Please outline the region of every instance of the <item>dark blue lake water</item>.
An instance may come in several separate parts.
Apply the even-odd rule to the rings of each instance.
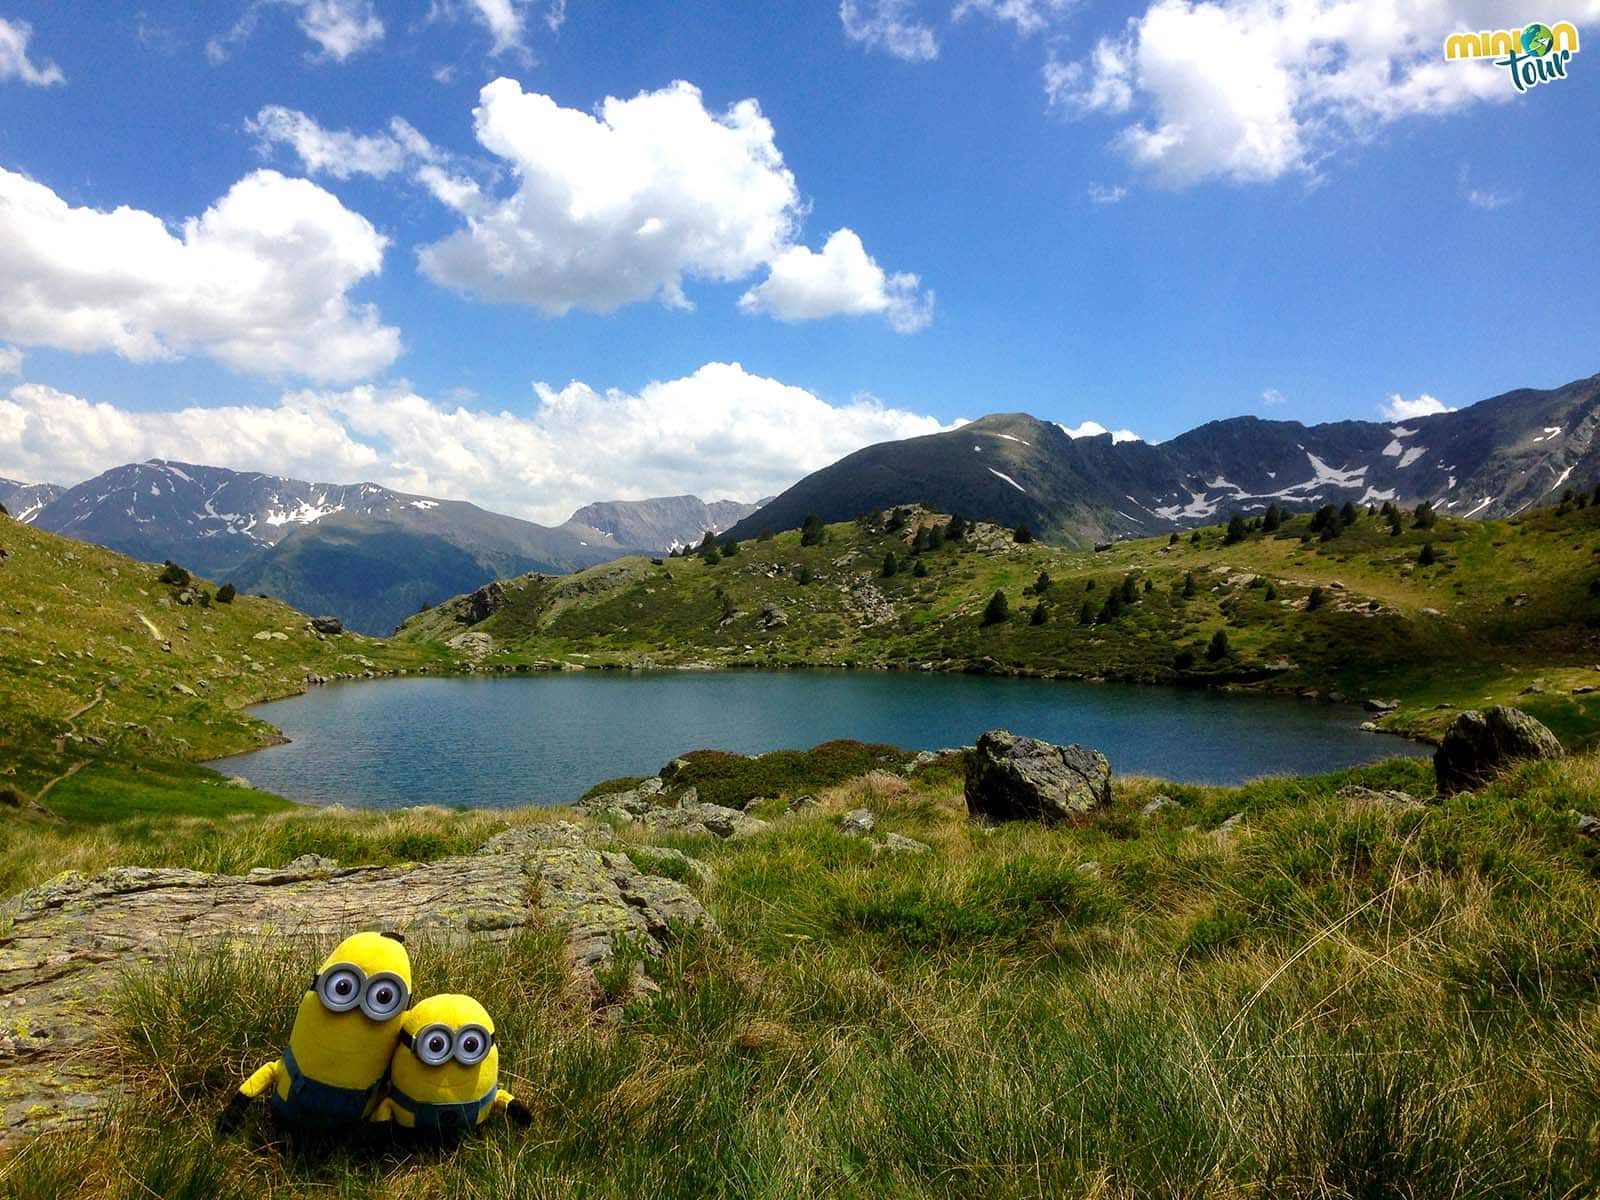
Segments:
[[[489,679],[411,678],[329,686],[252,710],[284,731],[292,742],[211,764],[275,793],[307,803],[383,807],[425,805],[496,807],[570,802],[603,778],[654,773],[671,758],[690,749],[713,748],[751,754],[849,738],[922,750],[960,746],[990,727],[1101,749],[1118,773],[1153,774],[1180,781],[1230,784],[1273,773],[1314,773],[1430,750],[1391,736],[1360,732],[1360,710],[1282,697],[1227,696],[1201,690],[935,674],[824,671],[740,672],[574,673]]]

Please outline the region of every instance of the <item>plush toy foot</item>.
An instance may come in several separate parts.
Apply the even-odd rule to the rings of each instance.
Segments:
[[[236,1092],[228,1104],[218,1116],[215,1123],[217,1133],[223,1135],[231,1134],[238,1128],[247,1113],[250,1102],[248,1098],[241,1093]]]
[[[533,1119],[533,1115],[528,1105],[521,1100],[513,1100],[506,1109],[509,1119],[519,1126],[525,1128],[531,1126]]]

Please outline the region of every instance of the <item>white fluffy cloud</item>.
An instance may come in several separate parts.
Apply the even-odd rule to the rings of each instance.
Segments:
[[[512,168],[518,185],[511,195],[498,198],[477,181],[430,165],[417,174],[438,200],[462,216],[465,228],[419,251],[419,269],[436,282],[488,300],[528,304],[553,317],[577,307],[603,312],[651,298],[673,307],[691,307],[682,287],[687,279],[736,281],[767,265],[789,264],[802,273],[809,259],[791,259],[803,207],[795,181],[775,143],[773,128],[755,100],[742,100],[719,114],[707,110],[698,89],[685,81],[626,100],[608,97],[594,115],[560,106],[548,96],[525,92],[517,82],[503,77],[483,87],[475,114],[477,140]],[[916,281],[908,275],[885,276],[851,235],[861,259],[882,277],[875,293],[842,295],[842,306],[826,312],[814,289],[806,316],[878,311],[899,327],[918,327]],[[811,257],[836,267],[849,248],[842,244]],[[757,298],[749,306],[778,311]]]
[[[32,31],[30,24],[22,20],[12,21],[0,18],[0,81],[18,79],[25,83],[37,86],[50,86],[64,83],[65,77],[59,68],[52,62],[45,61],[42,66],[32,62],[28,55],[28,45]]]
[[[1454,407],[1450,407],[1431,395],[1424,393],[1414,400],[1404,399],[1400,394],[1396,393],[1390,396],[1386,404],[1380,406],[1380,412],[1386,419],[1400,421],[1457,411]]]
[[[500,53],[523,45],[524,17],[517,3],[512,0],[470,0],[473,10],[492,36],[494,53]]]
[[[385,28],[377,16],[371,0],[280,0],[299,9],[299,23],[303,32],[320,46],[326,55],[341,61],[381,39]]]
[[[153,214],[122,206],[110,212],[71,206],[47,187],[0,167],[0,336],[25,345],[44,345],[77,352],[111,351],[138,363],[202,353],[236,369],[270,376],[297,375],[324,382],[345,382],[369,376],[392,363],[401,350],[399,331],[381,324],[374,306],[351,303],[349,289],[380,271],[386,241],[368,221],[313,183],[262,170],[246,176],[200,217],[186,220],[177,236]]]
[[[212,63],[220,64],[230,57],[235,47],[248,40],[254,31],[264,8],[275,5],[286,6],[296,11],[296,24],[304,34],[318,45],[323,56],[341,62],[382,39],[385,29],[375,10],[372,0],[253,0],[226,34],[208,39],[205,52]]]
[[[1317,162],[1342,141],[1361,138],[1383,123],[1410,115],[1447,113],[1479,100],[1508,100],[1516,94],[1499,71],[1486,63],[1445,62],[1441,48],[1446,35],[1458,29],[1506,28],[1550,15],[1532,0],[1385,0],[1373,4],[1344,0],[1157,0],[1117,34],[1100,39],[1085,62],[1050,61],[1044,75],[1051,101],[1071,111],[1120,114],[1139,109],[1145,116],[1124,128],[1116,141],[1127,157],[1173,187],[1213,178],[1252,182],[1315,172]],[[1600,0],[1576,0],[1561,15],[1572,20],[1600,18]]]
[[[0,476],[70,486],[114,466],[155,457],[168,457],[243,470],[257,470],[327,482],[363,479],[380,461],[376,451],[352,439],[338,421],[318,410],[286,404],[270,406],[195,407],[169,412],[130,412],[106,403],[95,403],[39,384],[20,384],[0,401]]]
[[[785,321],[809,320],[839,315],[884,314],[895,331],[909,333],[925,328],[931,322],[934,293],[919,293],[919,278],[911,273],[887,274],[867,253],[859,237],[846,227],[832,233],[819,254],[803,246],[792,246],[772,261],[768,279],[742,296],[739,307],[747,312],[765,312]]]
[[[287,145],[295,152],[307,174],[325,173],[342,180],[360,174],[382,179],[405,168],[414,160],[433,161],[439,156],[427,139],[404,119],[392,117],[387,133],[367,135],[325,129],[305,113],[275,105],[263,107],[255,117],[246,121],[246,130],[256,136],[263,153],[275,145]]]
[[[752,499],[776,492],[862,446],[953,427],[866,397],[833,405],[804,389],[750,373],[735,363],[710,363],[684,378],[649,384],[636,393],[597,389],[576,380],[560,388],[538,383],[531,412],[483,411],[397,389],[364,386],[348,390],[287,393],[276,407],[217,407],[162,413],[131,413],[31,384],[16,386],[0,405],[0,476],[72,483],[124,462],[160,456],[337,482],[370,480],[403,490],[472,501],[488,508],[555,524],[591,500],[695,493],[707,499]]]
[[[1114,444],[1133,441],[1143,441],[1142,437],[1130,429],[1109,430],[1097,421],[1086,420],[1076,427],[1069,427],[1064,424],[1059,426],[1066,435],[1075,440],[1083,438],[1102,436],[1110,433]]]
[[[939,45],[934,29],[914,18],[911,0],[841,0],[839,12],[846,38],[872,49],[880,49],[893,56],[909,62],[927,62],[939,57]]]
[[[1105,206],[1118,204],[1126,198],[1128,193],[1126,187],[1120,185],[1110,186],[1091,184],[1088,190],[1088,196],[1092,204],[1099,206]]]
[[[7,346],[0,346],[0,376],[9,376],[21,374],[21,366],[23,359],[23,354],[21,350],[15,347]]]
[[[1286,398],[1284,394],[1278,389],[1274,388],[1268,388],[1263,391],[1261,398],[1262,403],[1268,406],[1275,406],[1280,405],[1285,402]]]

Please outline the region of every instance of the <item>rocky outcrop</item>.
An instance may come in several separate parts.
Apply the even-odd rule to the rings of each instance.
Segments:
[[[1074,744],[1063,747],[996,729],[982,734],[969,757],[964,794],[971,817],[995,820],[1037,820],[1051,824],[1071,820],[1111,802],[1111,771],[1105,755]]]
[[[0,1140],[90,1119],[116,1101],[119,1079],[115,1057],[100,1051],[115,989],[128,974],[188,946],[226,946],[256,939],[304,938],[322,947],[381,918],[383,926],[439,938],[504,938],[523,926],[563,929],[579,979],[608,959],[622,938],[659,954],[674,920],[708,929],[715,925],[685,885],[645,870],[613,845],[609,833],[563,822],[515,826],[496,835],[475,854],[404,867],[344,867],[318,856],[304,856],[285,866],[232,877],[179,869],[123,868],[90,878],[72,873],[10,899],[0,917]]]
[[[508,599],[508,592],[500,581],[493,581],[456,603],[453,620],[464,625],[475,625],[487,619],[504,607]]]
[[[766,829],[769,823],[746,812],[715,804],[700,801],[697,789],[693,786],[674,788],[669,783],[682,768],[682,760],[675,760],[663,769],[662,775],[646,779],[628,789],[594,796],[578,803],[579,809],[593,816],[624,824],[635,822],[652,831],[711,836],[725,839],[748,836]]]
[[[1451,724],[1434,756],[1434,764],[1438,789],[1442,796],[1476,788],[1486,783],[1500,770],[1514,761],[1560,758],[1564,752],[1560,742],[1551,731],[1534,718],[1516,708],[1498,705],[1483,712],[1472,710],[1461,713]]]
[[[317,616],[310,619],[310,626],[314,632],[327,636],[337,636],[344,632],[343,622],[340,618],[332,616]]]

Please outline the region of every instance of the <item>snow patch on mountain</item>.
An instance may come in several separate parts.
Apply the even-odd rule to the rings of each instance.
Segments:
[[[294,510],[272,509],[265,516],[266,523],[275,527],[290,523],[309,525],[338,512],[344,511],[344,505],[327,505],[323,497],[316,497],[316,503],[303,500]]]
[[[1428,452],[1426,447],[1418,446],[1407,450],[1398,463],[1398,468],[1407,468]]]
[[[1012,478],[1008,475],[992,468],[988,468],[991,474],[1002,480],[1020,492],[1026,494],[1026,490]]]
[[[1189,491],[1190,503],[1184,506],[1174,505],[1150,509],[1156,516],[1169,521],[1181,519],[1202,519],[1215,514],[1220,502],[1209,500],[1205,492]]]

